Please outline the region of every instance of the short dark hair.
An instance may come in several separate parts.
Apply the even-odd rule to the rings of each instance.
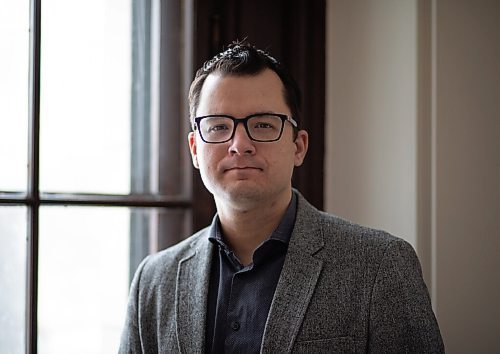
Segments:
[[[217,73],[223,76],[253,76],[258,74],[267,69],[274,71],[282,81],[284,88],[284,97],[285,101],[289,107],[293,117],[300,127],[300,117],[301,95],[298,86],[292,77],[279,61],[266,52],[246,42],[235,42],[228,46],[228,49],[218,54],[211,59],[205,62],[203,66],[197,71],[194,79],[190,86],[189,97],[190,119],[194,119],[199,102],[202,88],[207,76],[212,73]]]

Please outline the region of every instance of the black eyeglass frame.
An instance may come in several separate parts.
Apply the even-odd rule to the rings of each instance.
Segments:
[[[250,140],[258,142],[274,142],[280,140],[284,129],[285,121],[289,121],[294,129],[298,129],[298,125],[296,121],[291,117],[285,114],[271,113],[264,112],[262,113],[255,113],[243,118],[237,118],[229,115],[221,114],[216,114],[197,117],[194,118],[195,125],[193,126],[194,130],[198,130],[200,138],[206,143],[213,144],[217,144],[224,143],[233,139],[236,131],[237,125],[240,123],[242,123]],[[267,115],[274,116],[280,118],[282,122],[280,132],[277,138],[272,140],[262,140],[256,139],[252,137],[248,128],[248,120],[254,117],[262,116],[263,115]],[[222,117],[231,119],[234,123],[233,130],[229,138],[223,141],[213,142],[205,140],[202,134],[200,125],[202,120],[206,118],[212,118],[214,117]]]

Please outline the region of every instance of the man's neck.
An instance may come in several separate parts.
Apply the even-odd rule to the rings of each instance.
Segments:
[[[220,220],[225,241],[227,243],[243,265],[247,265],[252,263],[253,254],[256,248],[269,237],[279,224],[283,217],[291,200],[291,189],[290,192],[276,200],[269,200],[255,205],[254,207],[242,209],[233,207],[230,203],[216,202],[217,206],[218,214]]]

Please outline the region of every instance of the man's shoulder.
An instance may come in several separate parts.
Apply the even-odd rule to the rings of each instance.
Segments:
[[[365,226],[356,223],[338,216],[324,212],[320,212],[323,220],[324,230],[326,234],[335,234],[337,237],[342,238],[349,239],[368,244],[386,244],[397,241],[405,241],[400,238],[393,235],[383,230]]]
[[[382,264],[395,266],[400,265],[410,269],[420,269],[420,267],[416,253],[412,245],[408,242],[385,231],[360,225],[335,215],[318,210],[302,199],[303,206],[299,205],[296,223],[295,238],[293,245],[293,252],[299,256],[303,254],[303,250],[314,253],[316,257],[320,258],[328,264],[336,268],[340,267],[345,270],[350,269],[355,273],[363,269],[363,274],[369,274],[376,275]]]
[[[361,225],[333,214],[324,211],[320,211],[310,204],[302,197],[299,199],[298,226],[303,228],[302,232],[306,232],[311,228],[315,229],[323,235],[326,246],[330,245],[334,247],[349,247],[379,249],[384,250],[394,244],[402,243],[404,247],[411,246],[408,242],[399,237],[394,236],[386,231]]]

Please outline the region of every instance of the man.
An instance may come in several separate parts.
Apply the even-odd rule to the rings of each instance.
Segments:
[[[291,185],[293,169],[302,164],[308,148],[308,135],[299,125],[299,92],[294,82],[277,61],[266,53],[240,42],[206,63],[197,73],[190,90],[190,113],[193,130],[188,138],[193,164],[199,170],[205,186],[214,196],[217,213],[211,225],[171,248],[146,258],[139,267],[132,283],[126,324],[122,337],[120,353],[258,353],[327,353],[371,352],[375,353],[444,352],[443,345],[416,254],[409,244],[384,232],[362,227],[315,209]]]

